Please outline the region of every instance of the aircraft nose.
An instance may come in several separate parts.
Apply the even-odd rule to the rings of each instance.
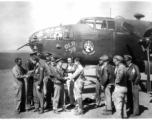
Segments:
[[[31,49],[35,52],[42,52],[43,50],[43,44],[41,43],[32,43],[34,44],[30,44]]]
[[[43,47],[42,43],[38,43],[37,46],[38,52],[42,52],[43,51]]]

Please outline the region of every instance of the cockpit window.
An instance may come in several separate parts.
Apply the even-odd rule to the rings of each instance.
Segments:
[[[106,30],[107,29],[107,25],[105,20],[97,20],[95,21],[96,29],[99,30]]]
[[[62,28],[60,27],[56,27],[58,28],[55,28],[54,34],[54,38],[57,40],[62,40]]]
[[[54,28],[50,28],[43,30],[43,36],[41,36],[41,39],[50,40],[62,40],[62,28],[61,27],[58,27]],[[40,38],[39,36],[38,38]]]
[[[31,40],[40,40],[38,41],[43,40],[73,40],[74,36],[74,35],[73,31],[72,31],[70,26],[61,26],[63,27],[58,27],[50,28],[37,32],[33,35]]]
[[[73,32],[70,27],[64,27],[63,30],[64,38],[62,39],[67,40],[72,40],[74,36]]]
[[[38,31],[40,32],[36,32],[32,37],[31,41],[39,40],[40,42],[42,40],[45,33],[43,32],[45,31]]]
[[[115,30],[115,25],[114,21],[108,21],[108,29],[111,30]]]

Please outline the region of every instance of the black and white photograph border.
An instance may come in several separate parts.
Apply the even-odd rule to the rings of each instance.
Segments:
[[[139,68],[141,77],[138,85],[139,93],[139,114],[136,116],[128,116],[128,119],[137,119],[152,118],[152,94],[151,90],[152,72],[152,54],[151,50],[152,46],[151,44],[152,40],[152,16],[151,12],[152,4],[151,0],[144,1],[116,0],[118,1],[108,0],[33,0],[21,1],[23,0],[16,1],[12,0],[6,1],[0,0],[0,76],[0,118],[15,119],[21,118],[28,119],[26,118],[35,119],[35,118],[42,119],[46,118],[49,119],[64,118],[68,119],[77,118],[81,119],[85,118],[98,119],[117,119],[117,114],[113,103],[113,112],[109,115],[102,115],[103,111],[105,108],[105,95],[104,90],[101,90],[100,101],[100,105],[96,106],[96,94],[97,90],[96,85],[98,80],[97,71],[97,65],[101,63],[99,58],[103,55],[109,55],[109,63],[113,66],[115,66],[114,61],[114,55],[121,55],[123,58],[125,54],[132,56],[132,62],[136,64]],[[41,53],[43,54],[39,57],[46,63],[44,59],[46,53],[50,53],[55,59],[62,58],[64,62],[62,66],[65,71],[67,64],[67,58],[71,57],[76,58],[80,58],[80,63],[82,63],[85,78],[83,82],[85,87],[82,91],[83,114],[79,115],[75,115],[73,108],[68,112],[64,111],[54,115],[52,102],[48,110],[44,110],[44,114],[38,114],[37,112],[33,112],[35,106],[31,106],[29,110],[22,111],[18,114],[16,114],[15,109],[16,105],[15,100],[16,93],[14,86],[13,67],[16,65],[15,58],[22,58],[22,67],[26,69],[26,65],[25,65],[30,58],[30,54],[34,52]],[[70,103],[67,85],[64,83],[65,92],[64,103],[67,108]],[[26,84],[24,83],[23,92],[27,89],[25,88]],[[25,95],[24,98],[23,102],[25,102]],[[129,112],[130,108],[126,110]],[[25,107],[22,103],[23,107]]]

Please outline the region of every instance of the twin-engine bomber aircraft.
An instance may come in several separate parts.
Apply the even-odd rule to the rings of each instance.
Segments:
[[[119,16],[114,18],[102,17],[89,17],[81,19],[77,24],[67,25],[62,25],[55,27],[51,27],[35,32],[30,38],[28,43],[21,47],[19,49],[25,46],[30,46],[30,47],[34,52],[36,51],[42,54],[42,56],[47,52],[55,53],[65,59],[69,56],[78,57],[82,60],[83,63],[88,64],[97,64],[98,60],[101,55],[106,54],[110,56],[111,58],[115,55],[119,55],[130,54],[133,58],[134,62],[139,65],[140,71],[144,71],[147,65],[145,61],[147,61],[147,55],[145,51],[147,43],[151,43],[152,23],[152,22],[142,21],[139,19],[145,16],[141,14],[138,14],[138,13],[133,16],[137,19],[136,20],[132,20],[124,19],[123,17]],[[141,44],[139,46],[139,40]]]

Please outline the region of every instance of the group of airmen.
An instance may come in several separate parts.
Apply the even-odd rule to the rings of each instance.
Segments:
[[[129,55],[124,55],[124,58],[118,55],[115,55],[113,58],[113,62],[115,66],[115,67],[109,64],[109,58],[107,55],[103,55],[103,56],[99,58],[99,65],[97,65],[96,74],[97,78],[96,91],[96,106],[94,107],[98,107],[100,106],[101,96],[101,91],[104,91],[105,101],[105,108],[103,111],[102,115],[111,115],[113,112],[113,102],[116,112],[117,119],[118,118],[128,118],[128,115],[133,117],[137,115],[139,115],[139,88],[138,84],[141,77],[138,66],[132,63],[132,57]]]
[[[26,63],[24,69],[22,66],[22,58],[15,58],[15,64],[16,64],[13,68],[13,74],[15,82],[14,83],[16,104],[15,113],[19,114],[19,113],[25,109],[27,111],[31,110],[31,106],[35,106],[33,112],[38,112],[39,114],[43,114],[45,110],[49,110],[51,105],[54,114],[60,114],[61,111],[67,112],[71,111],[66,107],[67,98],[69,98],[69,104],[68,108],[73,109],[75,115],[82,115],[84,111],[83,110],[83,100],[82,96],[84,85],[86,79],[84,75],[84,67],[82,66],[79,58],[67,57],[67,66],[63,68],[63,62],[64,62],[62,58],[57,58],[50,53],[45,53],[45,60],[40,59],[40,54],[35,52],[30,54],[30,59]],[[109,55],[104,55],[99,58],[99,63],[96,68],[96,73],[97,81],[96,83],[95,108],[100,107],[101,96],[101,92],[104,91],[105,108],[102,113],[102,115],[112,115],[115,108],[116,112],[117,118],[128,118],[128,113],[132,116],[139,115],[139,92],[138,83],[140,79],[140,73],[137,65],[132,63],[132,57],[129,55],[124,55],[124,59],[122,56],[116,55],[113,58],[113,62],[115,66],[111,65],[109,62]],[[68,96],[65,91],[65,90],[65,86],[67,86]]]

